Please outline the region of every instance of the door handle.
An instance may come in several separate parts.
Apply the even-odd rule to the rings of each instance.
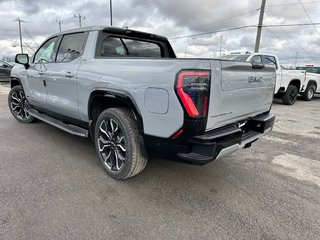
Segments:
[[[74,76],[72,72],[71,72],[66,72],[65,76],[69,78],[75,77]]]
[[[38,72],[38,75],[44,75],[44,72]]]

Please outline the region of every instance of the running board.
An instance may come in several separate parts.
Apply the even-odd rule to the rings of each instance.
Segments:
[[[63,123],[63,122],[44,114],[39,113],[37,110],[33,109],[29,109],[28,112],[30,115],[42,121],[54,126],[71,134],[82,137],[88,137],[88,130],[85,129],[74,125],[71,125]]]

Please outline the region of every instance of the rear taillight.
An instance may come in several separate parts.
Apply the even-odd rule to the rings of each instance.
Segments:
[[[187,70],[185,71],[181,71],[178,75],[176,85],[176,90],[179,97],[185,109],[190,117],[199,117],[203,116],[204,117],[207,115],[209,99],[210,79],[210,71],[197,71]]]

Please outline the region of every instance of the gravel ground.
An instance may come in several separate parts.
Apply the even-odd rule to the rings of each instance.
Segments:
[[[67,239],[187,239],[291,239],[319,239],[320,233],[320,99],[319,95],[311,102],[298,101],[294,106],[285,106],[275,102],[272,110],[278,116],[272,133],[254,144],[248,149],[240,151],[204,166],[194,166],[162,159],[151,159],[143,173],[126,181],[116,181],[107,176],[100,164],[91,141],[70,135],[40,121],[32,124],[21,124],[12,117],[7,106],[8,87],[0,85],[0,239],[20,240]]]

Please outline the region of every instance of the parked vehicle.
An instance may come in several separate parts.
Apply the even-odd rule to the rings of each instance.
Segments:
[[[8,99],[10,111],[19,122],[29,123],[37,118],[68,132],[83,137],[91,136],[94,141],[96,150],[104,168],[113,178],[122,179],[131,177],[142,171],[147,163],[148,154],[154,151],[174,154],[186,161],[202,164],[206,163],[242,148],[250,147],[252,143],[271,131],[275,117],[270,113],[275,82],[275,68],[269,64],[264,66],[241,62],[235,62],[207,59],[176,59],[175,54],[167,38],[151,34],[125,29],[106,27],[92,27],[67,31],[53,35],[43,43],[30,60],[27,54],[18,54],[15,61],[21,64],[13,68],[11,79],[11,89]]]
[[[307,101],[309,101],[313,99],[315,93],[320,93],[320,67],[311,65],[308,65],[304,67],[301,66],[296,68],[298,70],[305,70],[306,72],[306,76],[305,85],[304,83],[305,90],[302,94],[302,98]]]
[[[10,81],[10,74],[13,67],[13,66],[6,62],[2,60],[0,60],[0,81]]]
[[[287,70],[283,68],[280,64],[278,57],[276,55],[259,53],[247,54],[234,54],[226,55],[221,57],[222,59],[231,60],[251,62],[257,64],[271,64],[275,66],[276,70],[276,85],[274,91],[275,96],[282,99],[283,104],[287,105],[291,105],[295,103],[297,99],[299,92],[302,96],[305,91],[305,76],[306,74],[304,70]]]

